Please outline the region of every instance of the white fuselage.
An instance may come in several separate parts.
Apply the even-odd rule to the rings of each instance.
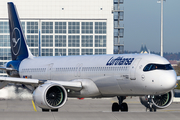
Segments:
[[[170,64],[167,60],[162,57],[156,55],[148,54],[133,54],[129,55],[125,54],[123,55],[103,55],[81,56],[69,56],[61,57],[63,56],[55,57],[35,57],[31,59],[29,58],[23,60],[20,65],[19,70],[20,77],[34,78],[44,80],[52,80],[57,81],[59,80],[64,81],[68,81],[80,79],[89,79],[93,81],[96,85],[100,92],[102,96],[106,97],[106,96],[129,95],[149,95],[162,94],[167,92],[173,89],[176,83],[176,74],[174,70],[156,70],[145,72],[143,70],[146,65],[150,63],[163,64]]]

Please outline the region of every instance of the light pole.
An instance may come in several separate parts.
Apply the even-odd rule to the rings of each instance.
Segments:
[[[161,56],[163,56],[163,1],[166,1],[164,0],[159,0],[158,3],[161,3]]]

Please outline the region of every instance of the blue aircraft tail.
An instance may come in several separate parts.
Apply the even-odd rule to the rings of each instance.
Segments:
[[[10,40],[11,50],[12,60],[20,60],[20,61],[24,59],[30,57],[28,56],[32,56],[31,52],[30,52],[26,43],[26,39],[24,35],[20,20],[19,19],[18,13],[15,6],[12,2],[8,2],[8,8],[9,24],[10,36]]]

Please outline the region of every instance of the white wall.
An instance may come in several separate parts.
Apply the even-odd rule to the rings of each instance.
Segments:
[[[70,19],[88,20],[92,19],[93,21],[104,20],[107,22],[107,54],[113,54],[113,15],[112,11],[113,5],[113,0],[12,0],[9,2],[14,2],[17,8],[19,15],[21,19],[59,19],[72,20]],[[8,17],[7,6],[7,2],[10,0],[1,0],[0,3],[0,19],[3,19]],[[64,8],[64,10],[61,9]]]

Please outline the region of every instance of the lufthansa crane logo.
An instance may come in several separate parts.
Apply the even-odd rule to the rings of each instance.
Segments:
[[[11,46],[13,54],[16,55],[19,53],[21,45],[21,37],[20,30],[18,28],[14,28],[12,32],[12,37]]]

